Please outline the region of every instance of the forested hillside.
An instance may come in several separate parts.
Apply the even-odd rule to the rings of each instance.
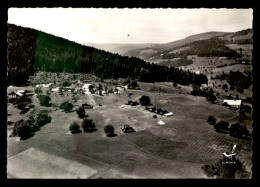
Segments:
[[[169,50],[165,51],[164,52],[162,58],[165,59],[181,57],[181,58],[185,58],[189,55],[197,55],[203,57],[205,56],[210,57],[218,57],[222,56],[229,57],[238,57],[240,56],[236,51],[229,48],[226,45],[227,42],[223,40],[216,38],[212,38],[208,40],[197,41],[181,46],[177,47],[179,48],[188,47],[189,45],[189,48],[180,52],[176,53],[174,53],[168,54]]]
[[[7,68],[8,68],[7,73],[8,71],[7,81],[9,84],[20,85],[26,84],[27,80],[28,80],[29,76],[34,74],[34,62],[36,43],[37,31],[32,29],[20,27],[10,24],[8,26],[7,40],[8,44],[7,51],[8,49],[7,58],[8,63]]]
[[[63,72],[62,71],[73,73],[79,72],[81,71],[82,53],[82,46],[74,42],[69,41],[62,38],[39,31],[37,33],[36,49],[35,58],[35,70],[38,71]]]
[[[8,35],[12,39],[8,41],[8,55],[11,60],[8,60],[9,68],[8,72],[13,71],[8,76],[8,84],[19,85],[26,84],[28,77],[36,71],[64,72],[77,73],[91,73],[101,78],[125,78],[129,77],[135,79],[146,82],[167,81],[175,82],[181,84],[198,84],[207,83],[207,77],[202,74],[198,75],[191,72],[172,67],[168,67],[161,65],[152,64],[143,60],[133,57],[122,56],[93,48],[93,47],[84,46],[59,37],[39,31],[34,30],[13,25],[9,25]],[[14,44],[15,46],[18,40],[19,48],[12,47]],[[18,73],[22,79],[16,79]],[[27,41],[25,42],[19,42],[20,41]]]

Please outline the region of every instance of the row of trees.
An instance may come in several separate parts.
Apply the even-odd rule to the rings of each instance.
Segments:
[[[81,124],[82,127],[84,132],[92,132],[97,130],[95,124],[92,119],[88,119],[87,117],[88,117],[85,113],[85,108],[81,106],[80,106],[76,109],[76,113],[77,113],[79,118],[83,118],[83,120]],[[114,129],[114,128],[111,124],[104,126],[104,131],[106,134],[106,135],[110,137],[115,136]],[[75,122],[71,124],[69,128],[72,134],[83,132],[80,130],[80,126]]]
[[[212,79],[216,79],[225,80],[230,84],[230,89],[232,90],[236,89],[238,92],[243,93],[244,91],[244,89],[248,89],[252,83],[253,81],[252,71],[247,71],[244,73],[240,72],[239,70],[235,71],[230,70],[229,74],[222,72],[222,74],[217,75],[214,77],[212,77]],[[225,89],[224,87],[223,89]]]
[[[190,95],[197,96],[201,96],[206,98],[209,102],[214,103],[217,99],[217,98],[214,94],[214,92],[212,88],[211,88],[207,90],[199,89],[201,88],[197,85],[193,85],[193,87],[192,85],[193,89],[190,93]]]
[[[41,111],[35,116],[29,116],[31,117],[27,120],[21,120],[15,123],[13,127],[13,131],[12,135],[14,136],[18,136],[23,140],[32,137],[36,131],[39,131],[41,127],[48,123],[50,123],[52,118],[47,114],[43,111]]]
[[[209,116],[207,122],[211,125],[213,125],[215,130],[218,132],[220,132],[229,133],[231,136],[239,138],[249,138],[250,136],[249,130],[247,129],[245,125],[242,125],[238,123],[233,124],[229,125],[229,122],[228,122],[221,120],[218,123],[217,120],[214,116]]]

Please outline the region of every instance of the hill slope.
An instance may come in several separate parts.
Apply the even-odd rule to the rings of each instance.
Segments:
[[[122,56],[91,47],[81,45],[63,38],[32,29],[25,28],[10,24],[8,26],[8,84],[17,85],[26,85],[29,77],[36,71],[65,72],[74,73],[91,73],[101,78],[125,78],[129,77],[133,79],[137,79],[141,81],[149,82],[162,81],[173,81],[182,84],[198,84],[207,83],[207,78],[204,74],[198,75],[178,69],[152,64],[140,59],[132,57]]]
[[[98,49],[104,50],[109,52],[114,53],[122,54],[130,50],[141,48],[148,47],[155,45],[154,43],[144,43],[130,44],[112,43],[85,43],[82,45],[87,46],[94,47]]]
[[[128,51],[125,53],[124,54],[124,55],[137,57],[142,59],[149,60],[149,59],[147,58],[156,53],[165,51],[166,50],[187,44],[192,42],[202,40],[209,39],[213,37],[218,36],[225,34],[227,34],[227,32],[208,32],[199,34],[189,36],[183,39],[171,42],[164,44],[160,44],[154,45],[150,47],[141,48]]]
[[[252,29],[246,29],[234,33],[230,32],[209,32],[190,36],[183,39],[168,43],[159,45],[155,45],[150,47],[142,48],[131,50],[123,54],[130,56],[134,56],[145,60],[154,63],[163,65],[176,67],[189,65],[193,62],[187,59],[187,55],[193,55],[213,57],[214,56],[216,57],[223,56],[235,58],[241,56],[241,52],[233,47],[231,49],[230,44],[236,44],[241,45],[248,44],[252,44]]]

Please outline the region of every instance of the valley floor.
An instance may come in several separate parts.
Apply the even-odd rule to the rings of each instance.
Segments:
[[[44,126],[32,137],[23,141],[16,137],[7,137],[7,168],[8,178],[82,178],[86,179],[95,178],[208,178],[201,169],[202,165],[216,163],[226,151],[230,152],[234,144],[238,145],[236,152],[238,157],[244,164],[249,172],[252,166],[251,158],[252,152],[251,140],[243,140],[232,137],[228,134],[217,133],[212,126],[207,123],[208,116],[213,114],[216,118],[231,122],[238,115],[237,111],[228,110],[225,106],[209,103],[205,98],[188,95],[187,91],[191,88],[183,86],[181,90],[173,88],[171,83],[139,83],[141,90],[120,89],[120,94],[115,93],[102,96],[91,94],[80,95],[73,108],[87,102],[95,107],[91,109],[86,109],[86,113],[95,123],[98,130],[92,133],[71,134],[69,130],[70,124],[76,121],[81,125],[82,119],[78,118],[76,112],[65,113],[52,107],[41,107],[48,111],[53,120]],[[132,93],[132,100],[137,102],[142,95],[148,95],[155,107],[164,109],[174,113],[169,117],[158,115],[158,118],[153,118],[154,113],[147,111],[142,105],[133,106],[125,105],[129,99],[126,94]],[[7,120],[14,121],[23,117],[10,104],[8,108],[10,115]],[[116,137],[107,137],[104,132],[104,128],[108,124],[114,125]],[[121,129],[126,124],[132,126],[137,132],[124,134]],[[155,85],[169,91],[161,93],[150,91]],[[51,93],[52,101],[59,105],[61,101],[55,98],[58,93]],[[40,109],[37,97],[33,96],[33,104]],[[164,121],[166,125],[157,125],[159,120]],[[64,96],[65,100],[70,97]],[[10,127],[8,131],[10,135]]]

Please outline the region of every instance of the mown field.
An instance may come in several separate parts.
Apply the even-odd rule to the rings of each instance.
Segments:
[[[212,126],[207,123],[208,115],[214,115],[218,120],[222,119],[229,122],[235,122],[239,112],[230,110],[223,106],[209,103],[205,98],[187,95],[191,88],[187,86],[182,86],[178,89],[173,87],[171,83],[139,83],[141,90],[119,89],[120,94],[115,93],[101,96],[94,94],[76,94],[77,102],[72,102],[72,94],[68,92],[61,96],[56,92],[51,93],[51,102],[58,106],[64,101],[71,101],[75,108],[83,103],[93,104],[94,109],[86,109],[86,113],[95,123],[98,130],[92,133],[70,134],[69,125],[74,122],[82,123],[82,119],[78,118],[76,112],[67,113],[63,112],[57,107],[44,107],[39,105],[38,99],[35,94],[32,99],[35,107],[25,115],[20,115],[12,105],[8,106],[8,120],[13,121],[30,116],[41,110],[47,110],[48,114],[52,117],[52,121],[44,126],[29,139],[21,140],[17,137],[7,137],[7,172],[9,178],[208,178],[201,169],[201,165],[214,163],[222,158],[222,152],[231,151],[233,144],[239,145],[236,151],[238,157],[250,172],[252,167],[251,158],[251,140],[243,140],[232,137],[228,134],[217,133]],[[158,115],[158,118],[153,118],[154,113],[145,110],[143,106],[130,106],[125,104],[129,99],[127,93],[132,93],[132,100],[137,102],[142,95],[149,96],[153,105],[174,113],[170,118]],[[104,127],[108,124],[114,125],[116,137],[107,137],[104,132]],[[121,129],[127,123],[137,131],[134,133],[124,134]],[[158,120],[164,121],[166,125],[157,125]],[[158,87],[165,91],[157,92]],[[49,88],[43,88],[44,92]]]

